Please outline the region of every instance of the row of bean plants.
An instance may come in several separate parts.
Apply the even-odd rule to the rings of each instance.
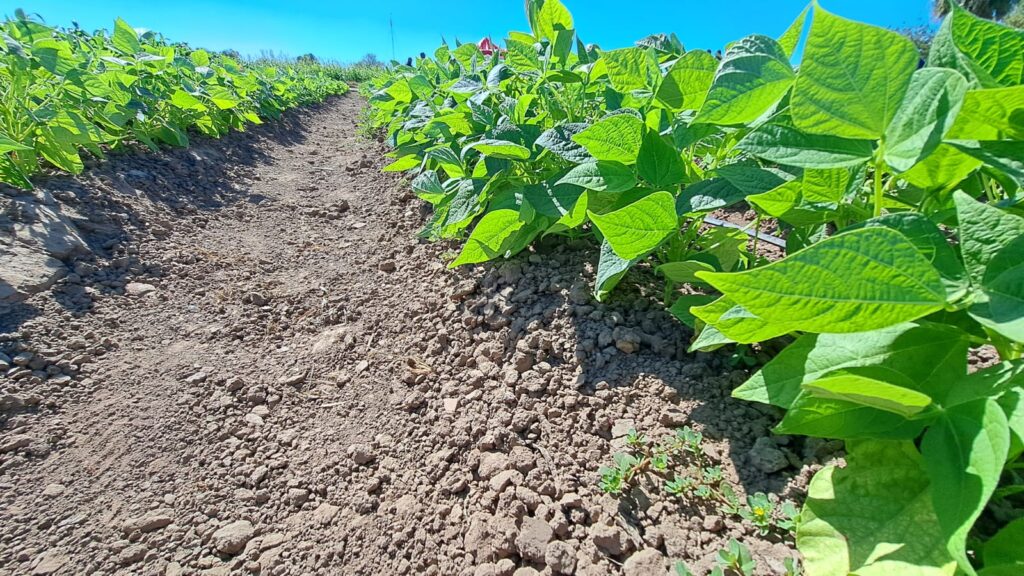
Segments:
[[[326,96],[346,92],[349,86],[318,63],[283,63],[248,66],[229,56],[170,42],[156,32],[136,30],[118,18],[111,33],[51,27],[18,11],[15,17],[0,23],[0,182],[30,189],[30,178],[45,164],[73,174],[83,171],[83,151],[102,158],[105,152],[131,142],[141,142],[154,150],[160,145],[187,146],[189,130],[216,137],[249,124],[260,124],[262,118],[276,118],[287,108],[323,100]]]
[[[466,240],[453,266],[510,257],[544,236],[593,237],[600,254],[593,292],[604,299],[632,266],[653,266],[665,278],[667,306],[695,331],[694,351],[773,340],[787,345],[733,394],[786,409],[776,432],[846,440],[847,465],[826,467],[813,478],[797,527],[797,544],[810,575],[1024,574],[1024,459],[1024,85],[1024,35],[953,6],[925,57],[901,34],[839,17],[813,4],[778,38],[755,34],[729,44],[720,61],[705,50],[686,50],[675,35],[652,35],[632,47],[607,51],[583,42],[567,9],[557,0],[528,1],[529,32],[510,32],[502,48],[486,55],[475,45],[443,46],[411,67],[398,65],[375,83],[371,103],[373,121],[390,139],[395,160],[385,170],[409,172],[416,194],[435,208],[424,235]],[[709,214],[731,210],[757,214],[745,229],[707,225]],[[753,231],[774,222],[786,242],[783,254],[765,251]],[[999,363],[968,369],[973,349],[997,350]]]

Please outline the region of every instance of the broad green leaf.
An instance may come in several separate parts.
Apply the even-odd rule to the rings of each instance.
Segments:
[[[834,398],[825,398],[806,392],[797,397],[789,408],[781,422],[773,429],[776,434],[799,435],[850,440],[875,439],[900,440],[910,440],[919,436],[926,425],[922,420],[911,420],[890,410],[884,410],[867,405],[862,401],[857,402]]]
[[[999,397],[1012,388],[1024,386],[1024,360],[1018,359],[997,364],[967,375],[958,381],[949,391],[945,398],[937,398],[938,403],[948,408],[981,399]]]
[[[912,74],[917,67],[919,55],[912,42],[899,33],[841,18],[816,6],[810,32],[791,100],[791,111],[796,127],[807,133],[868,140],[881,138],[904,97]]]
[[[489,139],[484,139],[465,146],[463,152],[463,156],[467,150],[476,150],[482,155],[499,159],[514,160],[526,160],[530,158],[531,154],[529,149],[516,143],[503,140]]]
[[[507,51],[506,62],[513,68],[520,71],[531,70],[539,71],[543,68],[539,57],[532,43],[528,44],[514,39],[507,39],[506,42]]]
[[[623,94],[627,94],[635,90],[652,89],[662,77],[652,50],[637,47],[614,50],[603,52],[601,57],[604,62],[610,82],[615,90]]]
[[[435,170],[427,170],[420,173],[410,184],[417,196],[433,205],[437,204],[445,197],[446,193]]]
[[[589,203],[590,193],[583,192],[569,210],[556,220],[555,224],[549,229],[549,232],[557,232],[566,229],[573,229],[582,225],[586,222]]]
[[[581,123],[570,123],[561,125],[547,130],[539,136],[535,143],[539,147],[544,148],[556,155],[574,164],[579,164],[595,160],[584,147],[573,140],[573,136],[586,129],[589,125]]]
[[[60,169],[73,174],[80,174],[85,167],[78,152],[74,135],[70,133],[68,129],[60,126],[48,126],[40,129],[35,142],[35,148],[45,159]]]
[[[0,134],[0,153],[4,153],[14,151],[30,151],[32,148],[17,142],[2,134]]]
[[[64,76],[76,67],[76,59],[70,45],[66,42],[53,39],[42,39],[35,42],[32,46],[32,55],[38,59],[40,64],[44,69],[57,76]]]
[[[598,268],[596,276],[594,292],[595,298],[600,302],[605,300],[607,296],[619,282],[629,269],[635,264],[637,260],[625,259],[618,256],[611,246],[607,239],[602,242]]]
[[[1009,566],[1015,568],[1019,573],[1024,570],[1024,550],[1021,545],[1024,540],[1024,518],[1018,518],[1005,526],[994,536],[984,544],[982,555],[985,569],[1000,566]]]
[[[958,191],[953,195],[959,223],[960,249],[969,277],[974,285],[979,286],[983,284],[987,267],[997,254],[1024,233],[1024,219],[992,206],[977,201],[966,194]]]
[[[677,205],[677,210],[680,215],[696,215],[709,213],[721,208],[727,207],[742,201],[745,196],[744,192],[730,183],[725,178],[711,178],[686,187],[678,198]]]
[[[960,112],[968,86],[967,80],[955,70],[939,68],[922,68],[913,74],[904,99],[885,133],[884,141],[884,159],[889,166],[899,172],[906,171],[932,153],[938,146]]]
[[[670,262],[657,267],[657,271],[664,275],[666,279],[672,282],[682,284],[704,284],[694,274],[699,271],[713,271],[716,269],[710,264],[696,260]]]
[[[589,218],[598,228],[615,253],[622,259],[631,260],[639,257],[655,248],[670,235],[676,231],[679,225],[675,210],[675,200],[671,193],[665,192],[659,192],[649,195],[621,209],[605,214],[588,213]]]
[[[23,189],[30,190],[34,187],[24,173],[8,156],[0,154],[0,182],[8,183]]]
[[[803,181],[791,181],[766,192],[748,196],[747,201],[761,209],[764,213],[794,226],[802,227],[829,222],[835,217],[835,208],[816,207],[810,206],[804,200],[804,191],[805,185]]]
[[[582,187],[566,184],[553,184],[549,182],[543,182],[538,184],[529,186],[524,189],[524,196],[540,214],[555,218],[559,218],[571,212],[584,191]]]
[[[716,350],[725,345],[734,343],[736,342],[723,334],[713,326],[709,325],[704,325],[697,337],[691,344],[687,351],[691,353],[700,351],[707,352]]]
[[[690,309],[693,315],[733,342],[744,343],[753,343],[768,340],[791,332],[792,328],[783,323],[770,323],[752,313],[747,309],[730,300],[726,295],[708,304]]]
[[[694,122],[724,125],[747,124],[759,118],[780,100],[791,87],[796,76],[782,47],[770,37],[759,35],[752,35],[730,45],[719,67],[710,90]]]
[[[769,124],[760,127],[746,136],[737,146],[741,150],[775,163],[804,168],[825,168],[861,166],[873,156],[873,144],[867,140],[854,140],[828,135],[812,134],[801,131],[793,127],[779,124]]]
[[[928,60],[928,65],[957,69],[970,80],[985,88],[995,88],[1001,86],[1012,86],[1020,84],[1024,73],[1024,36],[1018,31],[975,16],[953,1],[951,11],[944,21],[933,41]]]
[[[125,54],[134,56],[144,51],[138,39],[138,35],[134,28],[127,24],[123,19],[116,18],[114,32],[111,41],[113,47]]]
[[[876,378],[875,374],[854,369],[835,371],[826,376],[803,385],[814,397],[847,401],[853,403],[890,412],[909,418],[922,412],[931,405],[932,399],[927,395],[910,388]],[[885,371],[898,376],[902,376],[896,371]]]
[[[963,264],[959,259],[954,250],[938,227],[922,214],[915,212],[900,212],[886,215],[864,222],[860,227],[882,226],[898,231],[914,245],[922,256],[932,264],[942,277],[947,289],[947,300],[953,302],[963,296],[968,287],[968,277]]]
[[[746,194],[755,194],[771,190],[794,178],[792,175],[778,169],[764,168],[754,163],[736,163],[723,166],[716,169],[716,174],[724,178],[731,184]]]
[[[1014,255],[1019,264],[991,278],[987,273],[980,289],[984,297],[968,309],[969,315],[981,324],[1005,337],[1018,342],[1024,342],[1024,256],[1019,250],[1021,242],[1018,242]],[[1007,249],[1013,249],[1012,245]]]
[[[691,328],[696,328],[696,318],[690,311],[691,307],[701,306],[709,303],[715,299],[716,296],[700,294],[689,294],[683,295],[676,299],[672,306],[669,308],[669,312],[683,323]]]
[[[713,81],[719,62],[710,54],[701,50],[695,50],[687,53],[675,61],[664,77],[656,95],[658,101],[670,110],[675,111],[699,109],[704,103],[708,91]]]
[[[544,0],[536,19],[537,31],[542,38],[546,38],[554,42],[557,37],[557,32],[572,30],[574,27],[572,15],[566,7],[558,0]]]
[[[733,397],[788,408],[800,393],[801,386],[838,370],[859,367],[881,367],[901,374],[908,380],[918,383],[916,389],[942,402],[952,383],[966,375],[967,334],[955,328],[938,324],[905,324],[859,334],[855,338],[842,334],[804,335],[783,350],[759,371],[733,392]]]
[[[767,266],[737,273],[718,273],[702,272],[697,275],[755,314],[770,322],[794,324],[797,330],[830,333],[859,332],[878,329],[923,317],[944,307],[946,294],[940,275],[904,236],[887,228],[866,228],[839,234]]]
[[[443,235],[449,237],[459,233],[467,227],[475,216],[482,210],[481,198],[486,184],[482,181],[474,179],[462,179],[455,184],[455,191],[445,204],[446,210],[445,218],[441,223]]]
[[[668,188],[679,184],[685,177],[685,169],[679,152],[654,130],[647,130],[640,148],[637,160],[637,169],[640,176],[655,188]]]
[[[949,143],[962,152],[984,162],[991,168],[1001,172],[1015,181],[1018,186],[1024,187],[1024,141],[983,141],[979,142],[957,141],[953,141]]]
[[[203,104],[200,100],[193,95],[178,88],[172,95],[170,99],[171,104],[179,108],[187,110],[194,110],[202,112],[207,110],[207,106]]]
[[[382,169],[383,172],[403,172],[417,167],[421,165],[421,159],[415,155],[410,155],[399,158]]]
[[[946,136],[951,139],[976,140],[1024,139],[1024,85],[1005,88],[969,90],[966,94],[963,107]]]
[[[636,185],[636,180],[632,170],[628,167],[618,162],[588,162],[577,166],[562,177],[556,184],[572,184],[586,189],[611,193],[623,192],[631,189]]]
[[[968,534],[988,502],[998,483],[1009,448],[1009,433],[1006,416],[995,399],[983,399],[946,409],[935,423],[931,425],[921,441],[921,451],[931,483],[933,506],[947,541],[946,550],[959,562],[960,568],[969,573],[974,572],[965,551]]]
[[[930,486],[921,457],[911,442],[864,441],[851,446],[846,468],[829,466],[817,473],[811,482],[797,531],[797,545],[804,558],[805,571],[816,576],[953,576],[957,564],[945,550],[945,541],[933,507]]]
[[[636,163],[642,143],[643,122],[631,114],[617,114],[605,118],[571,137],[577,143],[585,147],[590,154],[599,161],[620,162],[627,165]]]
[[[926,190],[948,190],[954,188],[975,170],[981,166],[984,162],[961,152],[951,145],[943,143],[938,146],[929,156],[899,176],[916,187]]]
[[[808,7],[803,10],[797,18],[778,39],[779,44],[783,49],[787,57],[792,57],[802,36],[806,21],[810,8]]]
[[[504,256],[503,244],[525,224],[520,220],[518,211],[503,209],[489,212],[480,219],[464,246],[457,259],[450,264],[450,268],[468,264],[473,264],[488,261]]]

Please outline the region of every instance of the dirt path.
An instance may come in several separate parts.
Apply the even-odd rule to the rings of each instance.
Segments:
[[[719,356],[688,357],[680,326],[634,287],[604,306],[588,298],[589,252],[560,247],[476,271],[448,272],[440,255],[453,247],[421,243],[416,237],[425,209],[397,179],[380,175],[381,145],[356,135],[361,100],[353,94],[259,130],[156,158],[115,158],[90,180],[54,179],[43,188],[70,189],[94,209],[123,208],[121,239],[80,258],[72,276],[8,312],[0,344],[14,363],[0,387],[0,574],[97,573],[184,574],[408,574],[665,573],[671,558],[705,569],[728,537],[740,538],[754,549],[762,573],[778,573],[790,547],[709,506],[667,498],[651,483],[638,498],[618,500],[598,491],[598,467],[609,463],[629,427],[657,438],[688,422],[708,435],[707,451],[741,492],[774,489],[787,496],[819,465],[820,447],[767,440],[768,415],[726,398],[738,378]],[[110,236],[109,226],[95,225],[89,244]]]

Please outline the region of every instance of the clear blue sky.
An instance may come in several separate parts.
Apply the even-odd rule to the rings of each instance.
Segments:
[[[388,20],[393,17],[395,36],[395,55],[402,60],[421,51],[433,52],[442,34],[449,40],[474,41],[488,35],[500,40],[510,30],[527,30],[522,0],[441,1],[421,0],[61,0],[4,0],[2,11],[9,16],[16,7],[40,14],[50,25],[67,25],[76,19],[85,29],[110,28],[118,15],[135,27],[157,30],[173,40],[216,50],[232,48],[244,54],[257,54],[263,49],[295,55],[311,52],[325,58],[351,62],[370,52],[387,61],[393,55]],[[651,33],[675,31],[688,48],[715,48],[754,32],[778,36],[810,0],[563,0],[575,16],[576,26],[585,42],[599,44],[605,48],[623,47]],[[883,26],[895,27],[930,24],[929,0],[819,0],[824,7],[843,16]]]

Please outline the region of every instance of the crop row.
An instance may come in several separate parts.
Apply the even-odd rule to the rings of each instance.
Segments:
[[[702,50],[686,51],[675,35],[651,35],[630,48],[609,50],[582,43],[567,9],[557,0],[528,1],[529,32],[512,32],[496,50],[471,45],[443,46],[411,67],[396,65],[372,86],[373,123],[387,133],[396,159],[385,170],[411,173],[414,192],[435,208],[424,235],[466,240],[453,266],[511,257],[542,236],[592,237],[600,252],[594,295],[604,299],[632,266],[654,266],[665,279],[666,306],[695,332],[694,351],[776,340],[788,345],[734,392],[734,396],[786,409],[776,432],[846,440],[846,467],[827,466],[814,477],[798,520],[797,543],[809,575],[881,574],[1014,574],[1024,572],[1024,508],[1021,454],[1024,450],[1024,140],[1024,34],[952,7],[926,56],[901,34],[838,17],[813,4],[778,39],[756,34],[729,44],[721,60]],[[709,215],[754,211],[752,222],[739,228],[709,226]],[[758,232],[770,223],[785,239],[784,254],[763,250]],[[971,353],[981,347],[997,350],[1000,363],[968,369]]]
[[[54,29],[19,12],[15,17],[0,24],[0,182],[30,189],[30,178],[44,162],[66,172],[79,173],[83,169],[82,150],[102,158],[104,152],[137,141],[155,150],[158,145],[187,146],[189,130],[216,137],[264,118],[276,118],[286,108],[322,100],[329,95],[346,92],[348,85],[333,76],[330,69],[313,62],[244,64],[229,56],[174,43],[151,31],[139,32],[118,18],[111,34],[101,31],[91,34],[78,29]]]

